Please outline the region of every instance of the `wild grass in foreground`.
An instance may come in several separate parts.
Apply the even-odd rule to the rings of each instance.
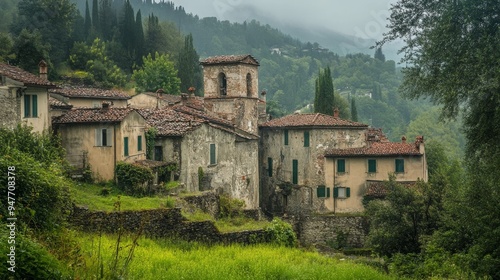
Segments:
[[[126,195],[115,187],[106,187],[98,185],[78,183],[71,187],[70,188],[71,195],[77,205],[88,207],[90,210],[113,211],[115,202],[118,201],[118,196],[120,196],[121,210],[136,210],[153,209],[165,207],[169,207],[174,204],[172,202],[174,198],[166,196],[143,197],[139,198]]]
[[[198,243],[175,240],[153,240],[140,237],[135,248],[132,261],[128,266],[127,279],[222,279],[226,280],[235,279],[359,279],[394,279],[368,266],[326,257],[314,252],[307,252],[302,250],[268,245],[260,245],[246,246],[238,245],[224,246],[220,245],[212,246],[203,245]],[[94,279],[101,269],[107,270],[113,262],[117,236],[100,236],[80,233],[77,238],[81,247],[85,265],[77,268],[75,277],[82,279]],[[120,245],[123,249],[119,258],[123,264],[128,256],[128,248],[132,248],[132,238],[122,236]],[[100,268],[98,263],[103,264]]]

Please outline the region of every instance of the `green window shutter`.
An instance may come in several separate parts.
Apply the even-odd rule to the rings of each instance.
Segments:
[[[288,145],[289,143],[289,135],[288,130],[284,130],[284,145]]]
[[[395,172],[398,173],[404,173],[404,159],[395,159]]]
[[[273,173],[273,162],[272,158],[269,157],[268,160],[268,176],[271,177],[272,177]]]
[[[318,198],[325,197],[326,197],[326,187],[324,186],[318,186],[317,189],[317,196]]]
[[[346,197],[350,197],[350,189],[348,186],[346,189]]]
[[[309,147],[310,145],[310,138],[309,131],[304,131],[304,147]]]
[[[212,165],[216,164],[216,148],[215,144],[210,144],[210,165]]]
[[[37,95],[32,95],[32,117],[36,117],[38,116],[38,112],[37,107],[38,109],[37,100]]]
[[[24,116],[25,118],[30,117],[30,95],[24,95]]]
[[[377,172],[376,164],[376,160],[374,159],[369,159],[368,162],[368,171],[369,173],[373,173]]]
[[[102,146],[102,144],[101,139],[102,141],[101,133],[101,129],[95,129],[95,146]]]
[[[124,137],[124,154],[125,156],[129,156],[129,148],[128,143],[129,145],[128,139],[129,141],[128,137]]]
[[[106,133],[107,141],[106,145],[103,146],[112,146],[112,132],[113,132],[112,128],[107,128],[105,133]]]
[[[326,197],[329,198],[330,196],[330,188],[326,188],[327,192]]]
[[[338,194],[339,196],[338,191],[338,187],[334,187],[334,198],[338,198]]]
[[[293,166],[292,179],[292,183],[294,184],[298,184],[298,160],[293,160]]]
[[[139,135],[137,141],[138,141],[137,144],[137,149],[138,151],[142,151],[142,137],[143,136]]]
[[[337,162],[337,172],[340,173],[344,173],[345,171],[345,159],[338,159]]]

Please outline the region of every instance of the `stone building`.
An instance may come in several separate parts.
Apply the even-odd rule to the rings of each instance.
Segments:
[[[60,101],[77,108],[101,108],[103,102],[110,103],[114,107],[127,107],[127,102],[131,97],[125,92],[118,90],[111,89],[113,90],[95,88],[81,87],[61,87],[59,88],[49,89],[50,96]]]
[[[219,117],[227,120],[233,124],[238,128],[253,134],[258,134],[258,123],[259,117],[258,104],[259,100],[258,87],[258,61],[250,55],[229,55],[210,57],[202,61],[204,80],[204,97],[205,107],[208,112],[215,114]]]
[[[145,92],[137,94],[131,97],[128,103],[132,108],[145,108],[154,109],[152,108],[158,109],[163,108],[167,106],[177,104],[181,102],[181,96],[179,95],[165,94],[162,90],[158,90],[156,93],[150,92]]]
[[[103,103],[102,108],[74,108],[63,115],[58,117],[53,120],[54,130],[61,135],[61,142],[63,147],[66,151],[66,157],[70,164],[79,169],[90,168],[96,180],[105,181],[114,179],[114,172],[117,163],[121,161],[132,163],[136,161],[145,159],[146,144],[144,132],[146,123],[143,117],[134,110],[130,108],[113,108],[107,103]]]
[[[271,120],[260,125],[260,144],[261,184],[261,207],[269,213],[298,212],[305,210],[312,211],[326,211],[323,201],[316,199],[316,192],[317,186],[325,185],[325,152],[332,148],[340,148],[361,147],[365,146],[365,132],[368,126],[364,124],[338,118],[338,110],[337,115],[331,116],[318,113],[312,114],[294,114]]]
[[[49,114],[49,98],[48,89],[56,87],[55,85],[47,80],[46,76],[47,72],[46,64],[43,61],[39,64],[40,68],[40,76],[37,76],[21,69],[4,63],[0,63],[0,126],[5,127],[12,128],[21,123],[31,126],[35,132],[42,132],[50,128],[51,124]]]
[[[148,125],[157,129],[157,133],[154,154],[154,160],[173,162],[177,165],[179,181],[185,184],[186,190],[190,192],[209,190],[221,190],[235,198],[241,199],[245,201],[246,208],[257,208],[259,203],[258,144],[258,136],[249,133],[235,127],[229,121],[212,116],[202,110],[186,105],[181,104],[174,106],[153,110],[143,109],[138,111],[146,118]]]

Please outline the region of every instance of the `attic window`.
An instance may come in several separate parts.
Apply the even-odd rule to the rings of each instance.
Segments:
[[[227,81],[226,76],[225,74],[221,72],[218,77],[219,85],[220,95],[222,96],[226,96],[227,94]]]

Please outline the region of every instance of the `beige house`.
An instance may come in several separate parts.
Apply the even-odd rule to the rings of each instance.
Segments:
[[[60,116],[64,114],[68,111],[72,109],[73,106],[68,104],[53,97],[49,95],[49,115],[51,120],[56,117]]]
[[[390,174],[394,174],[397,181],[406,184],[415,182],[419,180],[428,181],[427,166],[423,137],[418,137],[414,143],[406,143],[404,136],[401,143],[384,142],[379,140],[367,141],[367,146],[360,148],[332,149],[326,152],[325,175],[325,185],[317,189],[316,197],[324,200],[324,204],[329,211],[336,212],[360,212],[364,210],[362,203],[363,197],[368,195],[379,196],[384,194],[382,181],[388,180]]]
[[[59,88],[56,88],[49,90],[50,96],[69,105],[71,105],[76,108],[101,108],[103,102],[110,103],[114,107],[127,107],[127,102],[131,97],[125,92],[118,90],[111,90],[95,88],[81,87],[63,87]]]
[[[159,109],[152,110],[144,109],[138,111],[146,118],[148,125],[156,127],[157,133],[154,155],[154,159],[158,161],[176,162],[178,169],[178,179],[185,184],[186,190],[190,192],[209,190],[221,190],[235,198],[244,200],[247,208],[257,208],[259,203],[258,144],[258,136],[246,132],[234,127],[231,123],[225,120],[211,116],[204,112],[185,105],[180,105]]]
[[[96,180],[103,181],[114,179],[114,174],[116,163],[122,161],[131,163],[136,161],[145,159],[146,143],[144,130],[146,124],[144,118],[134,110],[130,108],[112,108],[105,102],[101,108],[78,108],[70,110],[65,114],[53,120],[54,128],[61,136],[62,145],[65,149],[67,159],[75,168],[79,169],[90,168]]]
[[[48,89],[56,87],[46,79],[47,70],[45,62],[40,62],[40,77],[32,74],[19,68],[4,63],[0,63],[0,125],[4,127],[12,128],[21,123],[33,127],[33,131],[42,133],[45,130],[50,129],[51,124],[49,116],[49,100]]]

